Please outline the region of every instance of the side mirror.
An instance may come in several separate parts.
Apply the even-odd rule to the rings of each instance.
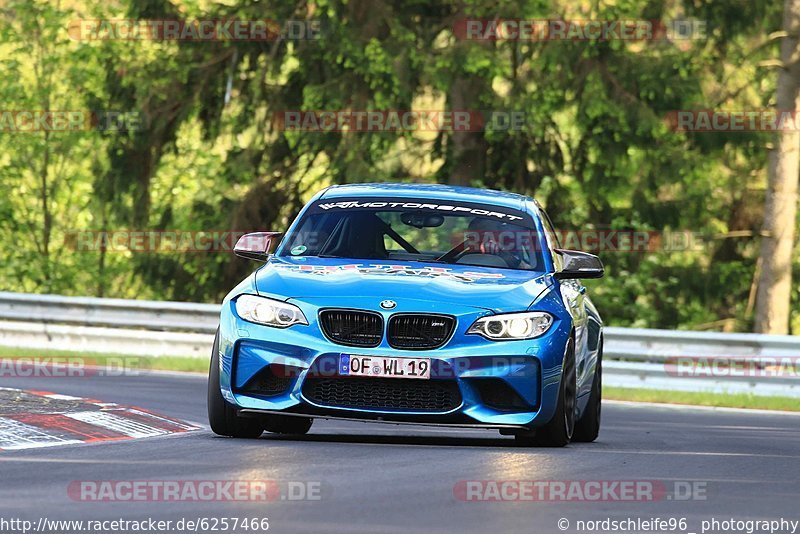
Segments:
[[[249,259],[261,261],[266,261],[269,257],[269,252],[273,242],[281,234],[278,232],[256,232],[242,235],[238,240],[234,248],[234,253],[238,256]]]
[[[604,267],[601,261],[597,256],[587,253],[579,251],[559,249],[555,251],[562,259],[562,269],[554,274],[555,278],[560,279],[588,279],[601,278],[604,274]]]

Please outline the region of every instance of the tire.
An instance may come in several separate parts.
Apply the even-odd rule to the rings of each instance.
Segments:
[[[260,421],[255,418],[244,418],[237,416],[235,408],[223,398],[220,388],[219,355],[219,331],[217,331],[211,357],[209,373],[207,402],[210,427],[215,434],[238,438],[259,438],[264,431]]]
[[[575,442],[592,442],[596,440],[599,434],[601,423],[602,393],[602,341],[601,339],[597,360],[596,368],[589,400],[583,415],[576,423],[572,440]]]
[[[543,426],[530,431],[516,434],[515,439],[517,444],[523,446],[550,447],[563,447],[571,442],[575,426],[576,394],[576,379],[574,341],[571,337],[567,344],[564,357],[557,405],[555,413],[551,420]]]
[[[305,435],[310,429],[313,422],[312,418],[296,416],[266,415],[261,421],[265,430],[272,433],[296,435]]]

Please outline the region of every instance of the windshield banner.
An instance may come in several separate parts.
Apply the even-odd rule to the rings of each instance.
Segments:
[[[337,198],[329,201],[318,201],[309,208],[310,213],[317,213],[360,210],[369,211],[428,211],[443,215],[449,214],[482,217],[526,226],[533,227],[533,222],[530,216],[521,211],[511,209],[466,202],[446,202],[435,200],[386,198],[366,198],[344,199]]]

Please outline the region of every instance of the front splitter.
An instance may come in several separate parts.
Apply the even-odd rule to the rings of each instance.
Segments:
[[[518,430],[527,430],[527,427],[521,425],[499,424],[463,423],[428,422],[406,421],[393,420],[390,416],[373,416],[369,418],[363,418],[347,417],[322,413],[304,413],[284,411],[277,411],[246,408],[238,410],[238,413],[244,415],[248,414],[253,416],[260,415],[276,415],[302,417],[346,421],[387,424],[400,425],[425,426],[456,428],[488,429],[501,430],[507,429]]]

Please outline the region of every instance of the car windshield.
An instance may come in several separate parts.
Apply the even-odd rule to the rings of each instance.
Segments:
[[[292,232],[287,236],[279,251],[280,256],[303,257],[326,257],[378,260],[412,261],[467,265],[520,270],[542,270],[541,247],[531,216],[521,211],[479,204],[407,199],[366,199],[337,200],[329,202],[321,201],[311,205]]]

